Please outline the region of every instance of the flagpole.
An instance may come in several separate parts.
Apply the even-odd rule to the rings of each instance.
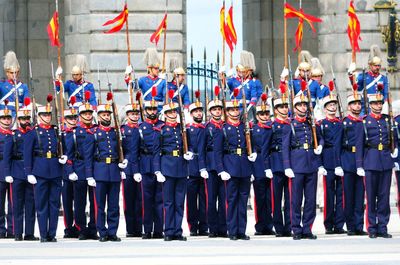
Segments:
[[[166,65],[166,61],[165,63],[166,57],[166,43],[167,29],[167,25],[165,25],[164,34],[163,54],[162,63],[162,73],[165,73],[166,67],[165,69]],[[167,16],[168,4],[168,0],[166,0],[166,6],[165,13]],[[165,24],[167,24],[167,21],[165,21]]]
[[[63,96],[64,92],[64,85],[60,74],[60,89],[59,93],[60,107],[60,122],[61,126],[64,126],[64,100]],[[61,45],[59,42],[57,46],[58,58],[58,67],[61,68]],[[56,0],[56,4],[57,20],[58,29],[57,36],[58,41],[59,39],[59,29],[60,29],[58,4],[58,0]],[[55,100],[57,103],[57,96],[55,93]],[[52,81],[55,82],[55,80]],[[61,128],[58,129],[61,130]]]
[[[234,48],[233,48],[230,53],[230,67],[232,70],[233,66],[233,52]],[[231,6],[232,8],[233,4],[232,0],[231,1]],[[232,23],[233,26],[233,20],[231,21]],[[231,20],[233,17],[232,15]],[[233,14],[233,11],[232,12]]]
[[[287,18],[285,16],[285,6],[284,9],[284,64],[285,68],[288,68],[288,54],[287,37]],[[286,4],[286,0],[284,0],[284,4]]]
[[[300,44],[297,50],[298,52],[298,64],[300,64],[301,60],[301,52],[302,50],[301,45],[301,41]],[[301,10],[302,6],[302,0],[299,0],[299,10]],[[303,33],[304,35],[304,30]]]
[[[125,0],[125,4],[124,8],[125,9],[125,6],[126,6],[128,14],[127,13],[126,22],[126,36],[127,48],[128,66],[131,65],[131,56],[130,47],[129,30],[128,22],[129,16],[129,12],[127,4],[127,1]],[[129,89],[130,103],[133,104],[133,83],[130,83],[129,85]],[[129,74],[130,78],[132,78],[131,73]],[[124,10],[124,12],[126,11]]]
[[[225,64],[225,34],[222,34],[222,66],[226,65]],[[223,7],[224,13],[223,11],[224,22],[225,24],[225,0],[223,2]],[[223,30],[225,29],[220,29]]]
[[[61,67],[61,48],[60,46],[62,45],[58,45],[57,47],[58,57],[58,67]],[[56,8],[57,16],[57,20],[58,28],[60,24],[59,23],[59,15],[58,4],[58,0],[56,0]],[[57,38],[59,38],[59,27],[58,30],[58,34]]]

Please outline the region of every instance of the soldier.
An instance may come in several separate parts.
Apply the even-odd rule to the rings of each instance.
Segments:
[[[179,83],[179,90],[181,94],[182,100],[183,106],[184,104],[185,109],[188,109],[190,104],[189,93],[188,87],[185,83],[184,85],[186,73],[182,67],[178,67],[173,70],[173,80],[170,82],[168,82],[168,91],[173,90],[175,91],[173,101],[177,103],[178,103],[178,97],[177,90],[178,90],[177,86]]]
[[[164,124],[154,128],[157,132],[154,137],[153,147],[154,157],[154,172],[158,182],[163,182],[163,194],[165,218],[164,241],[178,240],[183,241],[188,240],[182,234],[182,224],[184,209],[184,201],[186,192],[188,172],[187,160],[192,160],[194,155],[192,152],[183,153],[183,138],[181,134],[181,126],[185,126],[177,122],[177,112],[178,104],[172,102],[173,92],[171,89],[168,93],[171,102],[163,106],[163,111],[166,120]]]
[[[67,163],[67,156],[59,153],[58,144],[58,128],[51,125],[52,117],[52,108],[50,103],[53,99],[51,93],[47,97],[47,104],[37,108],[38,118],[38,124],[35,128],[28,132],[24,141],[24,166],[27,177],[29,183],[34,184],[35,204],[40,234],[40,242],[57,242],[55,237],[58,223],[58,216],[60,205],[60,198],[62,187],[62,176],[63,174],[61,165]]]
[[[12,111],[12,116],[15,117],[16,115],[16,109],[15,107],[16,99],[15,95],[18,95],[18,101],[19,107],[23,107],[24,98],[29,97],[29,91],[27,85],[18,80],[20,72],[20,66],[15,53],[12,51],[8,51],[4,58],[4,68],[6,75],[7,80],[1,83],[0,84],[0,110],[5,108],[5,100],[8,99],[8,109]]]
[[[341,138],[337,135],[341,135],[342,127],[341,121],[336,116],[338,100],[336,95],[331,90],[329,95],[323,98],[322,103],[326,117],[326,118],[319,122],[319,129],[323,140],[322,164],[327,171],[327,175],[325,175],[323,180],[324,188],[324,218],[325,234],[342,234],[347,232],[343,228],[345,220],[343,208],[343,182],[342,178],[344,174],[340,161],[340,154]]]
[[[206,150],[205,146],[206,134],[205,126],[202,124],[203,118],[203,105],[199,100],[200,92],[196,90],[196,101],[189,106],[189,111],[193,121],[194,122],[188,125],[188,143],[189,149],[194,155],[194,159],[188,162],[189,170],[189,177],[187,187],[187,220],[190,232],[190,236],[198,236],[196,235],[204,236],[208,235],[207,213],[206,212],[207,206],[206,189],[207,187],[206,182],[208,178],[208,173],[206,169]]]
[[[290,121],[288,118],[288,99],[286,96],[286,85],[281,86],[281,96],[274,99],[273,103],[275,114],[275,118],[272,124],[272,137],[270,151],[270,156],[269,156],[271,168],[273,175],[273,187],[272,191],[273,195],[273,222],[276,234],[276,237],[290,237],[291,235],[290,206],[289,179],[284,173],[282,150],[283,128],[286,126],[290,126]],[[282,199],[284,203],[282,208]]]
[[[127,168],[128,160],[126,159],[119,163],[119,158],[117,138],[118,136],[115,128],[111,126],[111,114],[113,113],[111,104],[102,104],[97,107],[99,126],[93,129],[90,134],[87,134],[84,146],[84,152],[86,176],[89,186],[96,187],[95,192],[95,197],[97,210],[96,226],[100,236],[99,241],[104,242],[108,241],[119,242],[122,240],[116,234],[118,229],[120,212],[119,211],[119,202],[120,184],[121,180],[126,178],[125,174],[121,169]],[[112,101],[113,96],[110,92],[107,96],[107,101]],[[107,215],[105,212],[106,202],[107,204]]]
[[[85,92],[89,91],[91,96],[88,102],[95,107],[97,104],[95,93],[94,85],[90,82],[84,79],[84,74],[86,73],[87,69],[86,57],[83,55],[76,55],[76,62],[71,71],[72,80],[67,80],[64,84],[64,93],[68,93],[68,101],[70,101],[71,97],[76,96],[76,102],[80,105],[85,102]],[[58,91],[60,89],[62,69],[63,68],[59,67],[56,72],[56,78],[57,76],[56,85]]]
[[[313,106],[315,115],[317,120],[325,118],[324,117],[323,110],[323,106],[321,106],[321,104],[322,99],[329,95],[330,91],[328,87],[322,83],[322,79],[325,74],[325,72],[322,66],[319,61],[319,59],[315,57],[311,59],[312,64],[311,75],[311,79],[309,83],[309,87]]]
[[[142,179],[141,186],[142,184],[142,205],[143,225],[144,233],[142,237],[144,239],[149,239],[154,238],[156,239],[164,237],[163,232],[164,219],[163,216],[163,198],[162,183],[158,182],[154,174],[153,163],[153,142],[156,132],[153,127],[159,127],[164,123],[158,119],[158,104],[155,98],[157,95],[157,87],[152,88],[151,100],[145,101],[144,104],[145,120],[139,125],[140,143],[140,151],[139,168]]]
[[[344,211],[347,230],[347,235],[349,236],[358,235],[360,236],[368,234],[363,230],[364,222],[364,195],[365,191],[364,186],[363,177],[357,175],[356,162],[356,139],[358,134],[363,130],[362,123],[362,118],[360,117],[361,109],[361,95],[356,92],[358,91],[352,91],[354,92],[347,96],[347,101],[349,114],[343,119],[340,140],[341,138],[340,149],[341,166],[344,172],[343,184],[344,188]]]
[[[209,229],[209,238],[223,237],[227,237],[226,210],[226,192],[225,183],[218,175],[216,159],[215,141],[222,132],[223,121],[222,118],[222,109],[223,105],[221,100],[218,99],[219,91],[215,91],[215,98],[208,103],[208,109],[211,116],[210,120],[206,125],[206,164],[209,177],[207,180],[207,192],[208,196],[207,213],[207,218]]]
[[[121,126],[121,133],[123,136],[122,144],[124,152],[124,156],[128,161],[128,166],[124,171],[127,178],[123,180],[122,189],[123,187],[124,213],[126,224],[127,237],[142,237],[142,199],[141,186],[142,176],[139,172],[139,154],[140,142],[139,125],[138,123],[140,115],[140,107],[138,101],[131,104],[127,104],[125,107],[126,119],[126,123]]]
[[[357,133],[356,144],[356,157],[357,175],[361,176],[365,176],[364,180],[367,199],[367,225],[369,236],[372,239],[379,237],[388,238],[393,236],[387,232],[387,227],[390,217],[390,190],[392,170],[394,166],[394,159],[397,158],[397,145],[393,152],[390,151],[389,127],[390,125],[388,116],[382,114],[382,108],[384,100],[384,96],[380,93],[369,95],[369,101],[371,113],[363,119],[363,130]]]
[[[12,193],[11,183],[13,183],[14,179],[7,170],[3,170],[0,174],[0,238],[14,238],[13,220],[13,216]],[[13,134],[10,128],[12,121],[12,111],[8,107],[8,100],[5,101],[4,109],[0,110],[0,165],[2,169],[10,166],[10,159],[4,159],[6,155],[5,156],[7,142],[12,142]],[[5,211],[6,209],[6,197],[8,202],[7,207],[7,216]]]
[[[4,156],[4,172],[6,176],[12,176],[14,180],[12,184],[13,217],[14,227],[15,241],[19,241],[23,240],[30,241],[35,241],[40,239],[34,236],[35,220],[34,188],[27,180],[24,170],[23,152],[24,144],[24,140],[27,134],[31,129],[30,125],[31,111],[28,107],[30,104],[30,98],[24,98],[24,107],[18,110],[17,117],[19,127],[13,131],[12,139],[10,139],[5,143]],[[21,237],[25,226],[25,230],[24,237]]]
[[[395,167],[394,166],[395,171],[397,187],[397,206],[399,214],[400,214],[400,171],[399,173],[400,169],[399,163],[400,157],[398,157],[394,160],[397,161],[394,163]],[[400,135],[400,130],[399,126],[400,122],[400,115],[397,115],[394,119],[395,124],[394,125],[396,132],[395,137],[396,135],[397,144],[399,147]]]
[[[266,102],[267,98],[267,94],[261,94],[261,104],[256,107],[256,115],[257,123],[252,126],[252,144],[253,152],[257,153],[257,158],[253,164],[252,162],[252,171],[255,179],[253,183],[255,202],[255,214],[256,218],[255,231],[256,229],[255,235],[276,235],[273,230],[272,209],[272,202],[271,183],[273,176],[269,161],[269,153],[272,137],[271,122],[269,117],[270,109]]]
[[[326,175],[326,171],[320,164],[319,156],[322,151],[323,139],[316,149],[312,150],[313,142],[312,130],[307,119],[308,100],[301,92],[300,95],[295,97],[293,101],[295,118],[291,122],[290,126],[283,127],[283,138],[282,147],[283,163],[285,170],[285,175],[291,179],[291,223],[294,240],[299,240],[303,238],[310,239],[317,239],[317,236],[312,233],[311,228],[316,216],[317,171],[319,176]],[[301,211],[302,207],[303,195],[304,193],[304,203],[303,214]]]

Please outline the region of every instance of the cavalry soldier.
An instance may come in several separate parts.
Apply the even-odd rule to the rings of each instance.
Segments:
[[[273,174],[273,187],[272,191],[273,195],[273,222],[276,234],[276,237],[291,237],[290,204],[289,179],[284,173],[282,150],[283,128],[286,126],[290,126],[290,122],[288,118],[288,99],[286,96],[286,85],[283,85],[281,91],[281,96],[273,99],[273,103],[275,114],[274,113],[275,118],[272,124],[272,136],[270,148],[270,154],[269,156],[271,169]],[[282,198],[284,203],[282,208]]]
[[[336,95],[331,90],[329,95],[323,98],[322,103],[326,117],[326,118],[319,122],[319,130],[323,139],[322,164],[327,171],[327,175],[325,175],[323,180],[324,188],[324,218],[325,234],[342,234],[347,232],[343,229],[345,218],[343,208],[343,183],[342,178],[344,174],[340,161],[340,154],[341,138],[337,135],[341,135],[342,127],[341,121],[336,116],[338,100]]]
[[[53,99],[51,93],[47,97],[47,105],[37,107],[38,119],[38,125],[28,132],[24,141],[24,166],[27,177],[29,183],[34,184],[35,204],[40,234],[40,242],[56,242],[56,233],[58,221],[58,216],[60,205],[60,198],[62,187],[62,164],[67,163],[67,156],[59,154],[58,141],[59,128],[51,125],[52,117],[52,108],[50,103]]]
[[[226,192],[225,183],[218,175],[216,157],[215,141],[222,133],[223,120],[222,119],[222,109],[223,105],[221,100],[218,99],[219,91],[215,91],[215,98],[208,103],[208,109],[211,116],[210,120],[206,125],[206,165],[209,176],[207,180],[207,191],[208,197],[207,214],[207,218],[209,229],[209,238],[222,237],[227,237],[226,210]]]
[[[381,93],[369,95],[369,101],[371,113],[363,119],[363,129],[357,134],[356,147],[356,157],[357,175],[361,176],[365,176],[364,180],[367,199],[367,225],[369,236],[372,239],[377,237],[390,238],[393,236],[387,232],[387,226],[390,216],[390,190],[392,170],[394,166],[394,160],[397,156],[398,151],[396,146],[392,154],[390,150],[390,141],[389,137],[390,125],[389,117],[382,114],[382,109],[384,97]]]
[[[123,181],[122,190],[123,188],[124,213],[126,224],[127,237],[142,237],[142,199],[141,186],[142,176],[139,172],[139,155],[140,141],[139,126],[138,122],[140,117],[140,107],[138,102],[125,105],[126,123],[121,126],[121,133],[123,137],[122,144],[124,153],[124,157],[128,160],[128,166],[124,170],[126,177]]]
[[[97,107],[99,126],[95,128],[87,134],[84,146],[84,152],[86,176],[89,186],[95,187],[95,197],[97,210],[96,226],[100,236],[99,242],[111,241],[116,242],[122,241],[116,234],[118,229],[120,212],[119,207],[120,181],[126,177],[124,172],[120,170],[127,167],[128,162],[125,158],[122,162],[118,163],[118,153],[117,134],[115,128],[111,126],[111,120],[112,108],[110,103],[102,104]],[[112,100],[112,95],[110,92],[107,96],[108,101]],[[105,212],[106,202],[107,204],[107,215]]]
[[[163,238],[163,227],[164,223],[163,206],[163,196],[162,183],[158,182],[154,174],[153,163],[153,140],[156,133],[154,127],[159,127],[164,123],[158,119],[158,104],[155,98],[157,95],[157,91],[156,86],[152,88],[151,100],[145,101],[144,104],[145,120],[139,125],[140,143],[140,149],[139,170],[142,177],[142,201],[143,225],[144,233],[142,237],[144,239],[159,238]]]
[[[400,213],[400,171],[399,173],[400,169],[399,163],[400,157],[398,157],[394,160],[397,161],[394,163],[395,167],[394,166],[395,171],[397,187],[397,192],[398,190],[397,197],[397,204],[399,215]],[[397,115],[394,119],[395,125],[394,127],[396,131],[396,136],[397,144],[399,147],[400,135],[400,115]]]
[[[10,170],[4,170],[4,168],[10,168],[10,159],[6,159],[6,146],[8,142],[12,142],[13,134],[10,128],[12,121],[12,112],[7,106],[8,100],[6,100],[4,109],[0,110],[0,165],[3,170],[2,171],[0,174],[0,238],[14,238],[13,215],[12,194],[12,190],[11,183],[13,183],[14,179],[10,174]],[[8,201],[7,210],[7,217],[5,212],[6,206],[6,196]]]
[[[0,110],[5,109],[5,100],[8,100],[7,108],[12,111],[12,116],[15,117],[16,115],[16,109],[15,107],[16,99],[15,95],[18,95],[18,101],[19,107],[23,106],[24,99],[29,96],[29,91],[27,85],[18,80],[20,72],[20,66],[15,53],[12,51],[8,51],[4,58],[4,68],[6,75],[7,81],[0,83]],[[15,94],[15,90],[17,91]]]
[[[163,182],[163,194],[165,218],[164,241],[178,240],[183,241],[188,240],[182,234],[182,224],[184,209],[184,203],[186,192],[188,171],[187,160],[192,160],[194,155],[192,152],[183,153],[183,138],[181,134],[181,124],[177,122],[177,112],[178,104],[172,102],[173,92],[172,90],[168,92],[170,102],[163,107],[163,112],[165,116],[165,124],[153,128],[157,132],[154,137],[153,147],[154,157],[154,172],[158,182]]]
[[[85,92],[89,91],[91,96],[89,100],[88,100],[91,105],[96,106],[97,104],[95,93],[94,85],[90,82],[84,79],[84,74],[86,73],[87,69],[86,57],[83,55],[76,55],[76,62],[71,71],[72,80],[67,80],[64,84],[64,92],[68,94],[68,103],[72,97],[76,96],[76,102],[79,105],[83,104],[86,100],[85,99]],[[56,78],[57,76],[56,85],[58,91],[60,88],[62,69],[60,66],[56,71]]]
[[[207,187],[206,182],[209,176],[206,167],[206,131],[205,127],[202,123],[203,119],[203,106],[199,99],[200,95],[199,91],[196,91],[196,101],[189,106],[189,111],[193,121],[194,122],[188,125],[188,146],[190,151],[194,153],[194,159],[188,162],[189,170],[189,177],[187,187],[187,220],[191,236],[196,236],[198,235],[203,236],[208,235],[207,213],[206,212],[207,206],[206,189]]]
[[[326,170],[320,164],[319,156],[322,151],[323,139],[315,150],[313,150],[313,141],[312,130],[307,119],[308,100],[302,93],[295,97],[293,102],[295,117],[291,122],[290,126],[283,127],[283,138],[282,147],[283,163],[285,170],[285,175],[291,179],[291,223],[294,240],[299,240],[303,238],[310,239],[315,239],[318,237],[312,233],[311,228],[316,216],[317,170],[320,177],[327,174]],[[304,193],[304,203],[303,214],[301,211],[302,207],[303,195]]]
[[[252,162],[252,171],[255,179],[253,183],[255,202],[255,214],[256,218],[255,231],[256,229],[255,235],[276,235],[273,230],[272,211],[272,200],[271,183],[273,176],[269,161],[269,153],[272,136],[271,124],[269,116],[270,110],[269,105],[266,104],[267,98],[267,94],[261,94],[261,104],[256,107],[256,115],[257,123],[252,126],[252,133],[251,135],[253,152],[257,153],[257,158],[253,164]]]
[[[186,84],[184,84],[185,80],[185,76],[186,74],[183,68],[182,67],[178,67],[173,70],[173,80],[170,82],[168,82],[168,91],[172,90],[175,91],[173,101],[174,102],[178,103],[178,89],[177,85],[179,84],[179,91],[181,94],[182,100],[183,106],[184,104],[185,109],[188,109],[190,104],[189,93],[189,92],[188,88]]]
[[[328,87],[322,83],[322,79],[325,74],[325,72],[321,64],[320,63],[319,59],[315,57],[311,59],[312,64],[311,75],[311,79],[309,83],[309,86],[311,98],[314,110],[314,116],[315,114],[317,120],[323,119],[325,117],[323,111],[323,106],[321,106],[322,101],[325,97],[329,95],[330,91]]]
[[[363,178],[362,176],[357,175],[356,162],[356,139],[358,134],[363,130],[362,119],[360,116],[361,110],[361,95],[355,91],[347,96],[347,102],[349,114],[343,119],[340,140],[340,151],[341,167],[344,172],[343,182],[344,190],[344,212],[347,230],[347,235],[351,236],[356,235],[368,235],[364,230],[363,232],[364,220],[364,194],[365,192]]]

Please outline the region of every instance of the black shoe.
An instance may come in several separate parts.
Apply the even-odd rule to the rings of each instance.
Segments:
[[[95,240],[99,240],[99,236],[96,234],[92,234],[87,236],[86,235],[87,239]]]
[[[359,230],[355,231],[355,234],[358,236],[364,236],[368,235],[368,233],[362,230]]]
[[[190,236],[198,236],[198,235],[197,231],[192,231],[191,233],[190,231]]]
[[[243,240],[250,240],[250,237],[248,235],[244,234],[239,234],[241,235],[237,235],[237,238]]]
[[[206,231],[201,231],[203,232],[199,232],[198,235],[201,236],[207,236],[210,234]]]
[[[40,242],[43,243],[44,243],[48,242],[47,238],[40,238]]]
[[[15,238],[15,235],[12,233],[7,233],[6,238],[10,238],[8,239],[12,238]]]
[[[164,236],[164,241],[172,241],[173,239],[173,237],[171,236]]]
[[[151,239],[152,238],[151,233],[145,233],[142,235],[142,239]]]
[[[4,233],[0,233],[0,239],[2,239],[6,238],[6,234]]]
[[[65,234],[64,234],[63,238],[67,239],[68,238],[79,238],[79,235],[77,235],[73,233],[67,233]]]
[[[347,232],[342,228],[336,228],[338,229],[334,229],[334,233],[337,234],[344,234]]]
[[[309,239],[313,240],[317,239],[317,236],[311,233],[307,233],[309,234],[303,234],[303,238],[305,239]]]
[[[208,235],[209,238],[217,238],[218,236],[218,234],[216,233],[210,232]]]
[[[164,238],[164,236],[162,232],[160,232],[162,233],[154,232],[152,238],[155,239],[160,239]]]
[[[127,233],[126,236],[127,238],[134,237],[136,236],[132,233]]]
[[[218,237],[225,238],[229,237],[228,236],[228,234],[226,233],[218,233]]]
[[[369,238],[374,239],[376,239],[377,238],[377,234],[374,233],[370,233],[369,236]]]
[[[283,236],[286,237],[292,237],[292,233],[290,231],[288,232],[283,233]]]
[[[39,239],[40,238],[33,236],[35,235],[25,235],[24,238],[25,241],[38,241]]]
[[[108,237],[106,236],[102,236],[104,237],[100,236],[99,241],[102,242],[107,242],[108,241]]]
[[[377,236],[380,237],[388,239],[392,238],[392,235],[387,233],[378,233]]]
[[[22,235],[15,235],[15,236],[14,240],[17,241],[22,241],[23,239]]]
[[[121,242],[121,238],[117,237],[119,236],[113,235],[111,236],[109,236],[108,239],[109,241],[116,242]]]
[[[293,240],[301,240],[302,239],[302,235],[300,234],[294,234],[293,236]]]
[[[176,236],[172,239],[174,240],[183,241],[187,241],[187,238],[181,235],[177,236]]]
[[[57,242],[57,239],[54,237],[48,237],[47,240],[47,242],[52,242],[53,243]]]
[[[78,238],[80,240],[87,240],[88,238],[86,235],[82,234],[80,234]]]
[[[264,231],[264,235],[275,235],[276,233],[272,230],[266,230],[268,231]]]
[[[260,231],[256,231],[254,234],[255,236],[259,236],[264,235],[264,233]]]
[[[356,232],[354,231],[348,230],[347,233],[348,236],[355,236],[356,234]]]
[[[238,237],[234,235],[230,235],[229,238],[229,239],[234,241],[238,240]]]
[[[284,234],[280,233],[276,233],[275,236],[276,237],[284,237]]]
[[[335,234],[334,230],[332,229],[326,229],[325,232],[325,234],[329,235],[334,234]]]

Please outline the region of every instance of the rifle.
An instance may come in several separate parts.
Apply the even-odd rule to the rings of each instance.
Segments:
[[[223,112],[223,120],[227,121],[226,120],[226,78],[225,73],[221,73],[221,78],[219,80],[221,86],[220,86],[222,90],[222,96]]]
[[[101,84],[99,70],[99,63],[97,66],[98,70],[97,68],[98,82],[98,88],[99,94],[98,101],[98,105],[102,104],[102,100],[101,89]]]
[[[183,152],[185,155],[188,151],[188,147],[187,134],[186,127],[185,116],[183,108],[182,99],[181,94],[179,90],[180,86],[178,78],[176,79],[178,96],[179,113],[181,124],[181,130],[183,146]]]
[[[134,82],[135,86],[135,90],[137,90],[136,93],[140,93],[139,98],[136,98],[139,103],[139,108],[140,112],[141,120],[144,121],[144,117],[143,102],[143,96],[142,98],[143,93],[141,93],[141,91],[139,87],[138,80],[135,75],[135,73],[133,73]]]
[[[389,133],[389,141],[392,154],[393,153],[395,149],[394,129],[393,115],[392,102],[392,98],[390,89],[389,78],[386,79],[388,80],[388,103],[389,119],[388,121],[390,130]],[[388,78],[388,73],[386,73],[386,75]]]
[[[34,92],[34,86],[32,70],[31,62],[32,61],[28,60],[29,66],[30,85],[31,89],[32,101],[32,118],[33,124],[34,126],[37,122],[36,111],[37,113],[36,106],[36,102]]]
[[[288,55],[288,59],[289,75],[289,89],[287,90],[290,90],[289,102],[290,110],[292,114],[293,118],[294,116],[294,107],[293,103],[294,97],[294,89],[293,84],[292,71],[291,64],[290,55]]]
[[[252,154],[251,135],[250,134],[250,126],[248,120],[248,116],[246,100],[246,96],[244,88],[244,85],[241,90],[242,90],[242,103],[243,115],[243,119],[245,126],[245,137],[247,154],[250,155]],[[242,82],[243,84],[243,79]]]
[[[365,67],[364,67],[362,72],[363,76],[363,90],[364,110],[364,114],[367,115],[368,115],[368,111],[369,107],[368,104],[368,100],[366,88],[365,71]]]
[[[306,84],[308,103],[309,101],[309,107],[310,117],[309,115],[311,125],[313,141],[314,143],[314,149],[317,149],[318,145],[318,141],[317,136],[316,127],[314,114],[314,110],[312,104],[310,91],[309,87],[308,78],[306,74],[305,79],[306,77],[307,86]]]
[[[271,72],[269,60],[268,59],[267,64],[268,72],[270,84],[271,89],[274,89],[275,88]]]
[[[205,105],[208,106],[210,99],[209,100],[208,89],[208,80],[205,80]],[[208,110],[206,111],[206,115],[205,119],[208,120],[208,116],[209,116]]]
[[[267,62],[267,66],[269,78],[270,84],[270,89],[268,89],[268,85],[266,85],[265,93],[268,95],[268,98],[271,98],[272,92],[275,89],[273,80],[271,72],[269,60]],[[274,109],[273,98],[272,96],[271,105],[272,109],[271,110],[271,116],[274,116]]]
[[[331,66],[331,70],[333,82],[336,92],[338,101],[338,105],[339,115],[340,120],[342,120],[344,115],[343,113],[343,109],[341,104],[341,100],[339,90],[336,83],[336,79],[333,69],[332,64]]]
[[[122,145],[122,135],[120,129],[120,125],[119,121],[118,112],[113,95],[111,98],[112,102],[113,120],[114,118],[116,136],[117,140],[118,154],[119,158],[119,162],[122,163],[124,159],[124,155]],[[109,93],[112,95],[114,94],[113,91],[112,86],[109,80],[108,69],[106,69],[107,80]]]
[[[62,114],[59,114],[59,108],[57,98],[57,90],[55,80],[54,69],[53,62],[51,62],[51,69],[53,81],[54,99],[55,112],[55,116],[57,120],[57,128],[58,126],[57,133],[58,131],[57,135],[58,141],[57,140],[58,150],[58,154],[60,158],[63,154],[62,134],[62,126],[64,125],[62,121]],[[60,88],[60,92],[58,93],[62,93],[61,90],[61,86]]]
[[[14,94],[15,92],[15,109],[16,113],[18,113],[19,107],[19,103],[18,92],[16,81],[17,83],[16,73],[14,73],[13,76]]]

